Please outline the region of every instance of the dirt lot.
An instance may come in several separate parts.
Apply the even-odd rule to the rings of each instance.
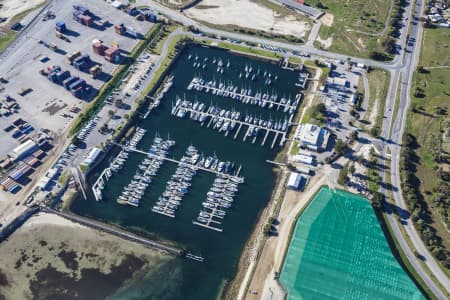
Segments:
[[[157,271],[168,262],[172,260],[172,257],[131,242],[125,241],[113,236],[101,233],[50,214],[41,214],[30,219],[6,241],[0,244],[0,299],[103,299],[115,293],[127,280],[134,279],[150,272]]]
[[[4,0],[0,2],[2,6],[0,10],[0,17],[3,17],[9,19],[21,13],[37,6],[46,1],[44,0]]]
[[[186,10],[186,15],[198,20],[218,25],[234,25],[240,27],[287,35],[292,35],[298,37],[304,37],[306,33],[310,30],[310,25],[306,22],[298,20],[298,16],[293,14],[281,16],[269,8],[260,4],[255,1],[245,0],[203,0],[200,4],[190,9]]]

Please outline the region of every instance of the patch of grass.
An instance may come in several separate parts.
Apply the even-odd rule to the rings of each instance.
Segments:
[[[247,53],[253,55],[262,56],[268,58],[277,59],[281,59],[282,57],[280,54],[272,52],[249,46],[245,46],[241,45],[233,44],[223,42],[219,42],[221,43],[218,43],[218,47],[231,50],[233,51]]]
[[[446,69],[433,69],[425,74],[416,72],[413,81],[411,111],[409,112],[406,131],[415,136],[420,147],[415,151],[419,158],[417,169],[415,173],[420,181],[420,190],[430,210],[433,221],[433,226],[437,231],[447,249],[450,249],[450,234],[442,223],[444,221],[439,211],[441,208],[434,203],[433,199],[440,193],[438,189],[439,183],[437,171],[440,167],[449,170],[450,165],[436,162],[436,152],[440,146],[442,151],[447,151],[450,147],[450,143],[449,139],[443,140],[444,131],[442,132],[449,117],[450,107],[450,101],[448,101],[450,92],[450,70]],[[414,91],[417,87],[424,91],[424,97],[414,97]],[[443,108],[446,114],[437,114],[437,107]]]
[[[297,155],[299,152],[299,142],[297,141],[293,141],[293,143],[290,153],[292,155]]]
[[[302,124],[310,123],[315,125],[322,126],[324,122],[326,113],[326,108],[324,104],[322,103],[318,103],[307,108],[301,121]]]
[[[389,85],[390,75],[387,71],[380,69],[372,69],[367,75],[369,83],[369,93],[370,91],[369,99],[369,103],[367,111],[365,117],[367,122],[369,117],[375,108],[375,104],[377,108],[375,123],[376,124],[372,124],[373,128],[377,128],[377,131],[381,130],[384,113],[386,99],[388,87]]]
[[[165,26],[163,30],[161,32],[158,38],[153,42],[155,46],[150,49],[150,52],[154,54],[160,55],[162,51],[163,46],[168,36],[174,31],[178,28],[178,25],[168,25],[170,26]]]
[[[141,94],[142,98],[149,94],[152,89],[153,89],[155,85],[161,78],[161,77],[166,71],[170,65],[175,55],[176,48],[179,42],[187,38],[186,36],[175,36],[177,37],[173,38],[168,46],[168,52],[167,50],[168,55],[164,58],[161,64],[157,70],[155,71],[153,79],[151,81],[147,87],[143,91]]]
[[[298,64],[302,64],[303,62],[303,60],[302,59],[298,57],[290,56],[289,58],[288,56],[288,61],[291,63]]]
[[[7,48],[12,41],[17,37],[18,33],[14,31],[15,32],[9,32],[5,35],[0,36],[0,52]]]
[[[322,25],[319,34],[322,40],[333,36],[333,44],[328,50],[345,54],[365,57],[369,57],[371,51],[382,51],[381,41],[382,37],[373,35],[382,32],[386,18],[388,18],[390,0],[375,0],[371,1],[365,0],[340,1],[328,0],[312,0],[307,3],[312,6],[317,7],[320,3],[326,7],[325,11],[334,15],[334,24],[330,27]]]
[[[446,28],[436,28],[434,29],[428,29],[424,30],[423,39],[422,49],[420,56],[420,65],[427,67],[440,66],[449,66],[450,64],[449,45],[450,47],[450,30]]]
[[[396,97],[394,105],[394,108],[392,114],[394,117],[397,116],[399,110],[400,98],[400,88],[401,76],[400,74],[399,86],[398,84],[397,90]],[[392,133],[392,129],[394,124],[394,122],[391,122],[390,127],[389,133],[389,137],[390,137]],[[391,148],[386,148],[389,149]]]

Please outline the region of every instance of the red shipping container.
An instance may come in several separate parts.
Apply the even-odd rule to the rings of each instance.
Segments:
[[[105,46],[103,44],[99,43],[95,43],[92,45],[94,53],[98,54],[99,55],[104,55],[105,51]]]
[[[93,23],[93,21],[92,17],[86,15],[82,15],[80,18],[82,24],[87,26],[91,26]]]

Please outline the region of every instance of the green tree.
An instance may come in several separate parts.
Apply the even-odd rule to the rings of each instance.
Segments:
[[[356,169],[354,165],[355,164],[352,164],[349,169],[349,172],[353,175],[355,173]]]
[[[379,192],[375,192],[373,195],[372,200],[372,205],[376,208],[381,208],[384,203],[385,198],[384,194]]]
[[[335,151],[340,154],[344,153],[347,149],[347,144],[341,140],[339,138],[336,142],[336,143],[334,147]]]
[[[123,104],[123,101],[120,99],[116,99],[115,101],[115,105],[117,108],[121,108]]]

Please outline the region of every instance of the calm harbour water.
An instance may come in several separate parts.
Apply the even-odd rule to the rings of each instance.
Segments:
[[[221,226],[224,232],[217,232],[191,224],[199,212],[214,178],[213,174],[200,171],[193,178],[192,185],[173,219],[152,212],[151,208],[165,189],[165,184],[178,166],[169,162],[164,163],[143,197],[139,208],[116,204],[116,199],[122,190],[131,180],[139,164],[145,157],[140,154],[131,154],[122,170],[118,173],[114,173],[103,192],[104,201],[96,202],[92,197],[86,201],[78,198],[72,205],[71,210],[78,214],[120,225],[138,233],[173,242],[186,249],[205,258],[203,264],[185,259],[174,259],[158,276],[145,276],[120,294],[121,299],[215,299],[226,282],[232,279],[241,253],[259,213],[269,199],[275,183],[275,178],[270,165],[264,160],[273,159],[279,148],[269,149],[273,138],[269,138],[264,148],[260,146],[262,137],[254,144],[241,141],[246,130],[241,129],[238,139],[233,139],[234,133],[227,137],[210,128],[201,127],[199,123],[186,118],[180,119],[170,115],[171,106],[177,95],[192,101],[196,100],[201,101],[208,105],[212,102],[224,108],[232,108],[264,118],[283,118],[289,116],[280,111],[270,110],[201,92],[185,90],[193,76],[200,75],[205,79],[250,86],[253,91],[276,91],[280,97],[284,96],[294,98],[298,88],[295,85],[299,73],[282,69],[276,65],[266,62],[253,60],[221,50],[196,46],[187,49],[182,53],[170,72],[175,76],[174,85],[165,96],[160,106],[152,112],[146,120],[141,120],[137,125],[148,130],[137,148],[145,151],[149,149],[156,132],[163,138],[168,135],[177,142],[169,153],[169,157],[180,158],[189,145],[193,145],[206,155],[216,154],[221,161],[233,161],[237,166],[242,165],[241,175],[245,177],[245,183],[240,185],[233,207],[228,210]],[[270,87],[264,84],[265,79],[259,78],[255,81],[238,78],[239,73],[243,72],[246,64],[254,70],[260,69],[261,75],[266,72],[279,76]],[[218,74],[212,63],[213,57],[222,59],[225,65],[230,60],[231,68],[226,68],[223,74]],[[206,69],[192,67],[194,57],[198,55],[200,62],[208,56],[208,65]],[[110,163],[106,160],[91,177],[93,181],[100,171]],[[192,54],[192,59],[188,59],[188,54]]]

